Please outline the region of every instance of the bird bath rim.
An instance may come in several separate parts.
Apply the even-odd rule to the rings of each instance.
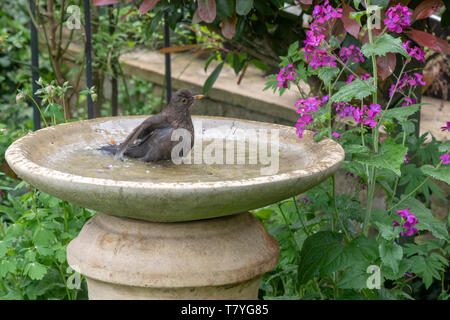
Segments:
[[[106,117],[67,123],[42,129],[24,136],[10,145],[5,154],[7,162],[17,175],[44,191],[71,202],[106,213],[115,215],[141,218],[146,219],[142,214],[131,215],[112,211],[119,211],[112,207],[104,211],[97,205],[93,207],[88,200],[79,199],[81,195],[67,196],[60,197],[63,194],[70,193],[70,189],[87,196],[90,191],[99,193],[111,191],[110,199],[117,201],[118,194],[123,198],[138,195],[142,198],[146,195],[151,197],[153,192],[159,196],[172,196],[177,199],[195,192],[202,193],[207,196],[212,195],[211,191],[226,192],[235,189],[242,190],[246,188],[247,196],[252,192],[249,187],[256,192],[267,184],[277,187],[295,186],[288,196],[281,198],[281,194],[287,195],[288,191],[285,187],[278,197],[273,197],[271,201],[276,198],[281,200],[302,192],[321,182],[337,170],[344,159],[345,154],[341,146],[336,142],[327,138],[323,139],[314,146],[314,152],[320,153],[319,161],[309,167],[271,175],[232,180],[218,181],[163,182],[131,181],[92,177],[87,177],[69,173],[46,167],[32,160],[27,149],[28,144],[33,145],[33,141],[42,135],[55,130],[61,130],[68,126],[81,126],[125,119],[140,119],[144,120],[147,116],[126,116],[122,117]],[[193,116],[193,120],[198,119],[213,121],[231,121],[256,128],[275,129],[283,130],[289,134],[289,139],[292,139],[291,135],[295,135],[295,128],[276,124],[222,117],[200,116]],[[222,216],[257,208],[256,204],[250,207],[244,205],[242,210],[218,214],[210,213],[191,220],[194,220]],[[305,144],[313,139],[313,132],[306,130],[302,140],[295,141],[296,144]],[[185,221],[187,220],[171,217],[168,221]],[[271,203],[261,200],[261,207]],[[186,210],[195,210],[195,203]],[[184,211],[183,205],[178,205],[178,210]],[[167,221],[151,218],[150,221]],[[59,190],[61,188],[66,189],[65,193]],[[305,180],[304,187],[300,182]],[[177,208],[167,208],[172,211]],[[204,206],[199,211],[205,210]],[[150,207],[152,211],[156,207]]]

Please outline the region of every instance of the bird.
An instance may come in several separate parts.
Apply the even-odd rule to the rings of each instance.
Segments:
[[[189,89],[180,89],[174,93],[168,105],[158,114],[147,118],[128,135],[122,143],[118,144],[111,144],[98,148],[102,152],[114,156],[115,160],[122,160],[124,156],[137,159],[146,162],[156,162],[160,160],[167,160],[171,159],[172,148],[180,141],[172,141],[171,137],[174,130],[179,129],[187,129],[191,135],[191,149],[194,144],[194,128],[190,112],[190,108],[195,101],[204,98],[204,95],[198,94],[194,95]]]

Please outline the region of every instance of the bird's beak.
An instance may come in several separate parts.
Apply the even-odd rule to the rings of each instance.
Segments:
[[[195,95],[191,98],[193,98],[193,100],[199,100],[204,98],[205,96],[201,94],[197,94],[199,95]]]

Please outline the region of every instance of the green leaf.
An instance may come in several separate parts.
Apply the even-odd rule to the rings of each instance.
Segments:
[[[9,246],[11,245],[5,241],[0,241],[0,258],[3,258],[9,250]]]
[[[410,59],[408,52],[403,48],[401,38],[395,38],[387,33],[376,37],[373,44],[367,43],[362,46],[361,51],[365,56],[369,58],[373,55],[384,56],[387,52],[400,53],[408,59]]]
[[[17,238],[23,234],[24,233],[24,229],[23,225],[18,223],[13,223],[15,224],[10,225],[7,230],[6,232],[7,238]]]
[[[395,119],[400,122],[403,122],[407,120],[406,116],[409,116],[415,113],[419,110],[420,106],[420,104],[415,104],[408,107],[402,107],[390,109],[385,111],[383,115],[383,120],[388,120]]]
[[[411,256],[412,264],[411,271],[417,274],[421,274],[422,278],[426,288],[428,289],[431,285],[433,281],[433,278],[440,280],[441,278],[440,274],[444,269],[443,264],[439,261],[435,259],[430,257],[426,258],[422,256]]]
[[[44,245],[44,246],[49,244],[52,243],[55,238],[53,231],[47,229],[39,228],[36,232],[33,237],[33,243],[36,245]]]
[[[258,68],[264,71],[267,71],[271,69],[266,65],[260,61],[256,59],[252,59],[250,62]]]
[[[0,262],[0,279],[4,278],[8,273],[14,273],[16,270],[17,266],[15,261],[14,260],[10,260],[2,259]]]
[[[420,168],[420,169],[424,174],[433,178],[436,179],[440,180],[448,184],[450,184],[450,167],[444,165],[439,168],[434,167],[430,165],[425,165]]]
[[[404,163],[405,157],[408,150],[404,145],[396,144],[392,138],[386,138],[381,145],[380,152],[379,154],[363,155],[355,155],[354,159],[358,162],[369,165],[379,168],[383,169],[387,169],[393,171],[396,175],[401,176],[400,166]]]
[[[202,92],[204,94],[208,92],[213,86],[219,75],[223,67],[224,63],[225,62],[221,62],[214,70],[209,76],[205,82],[203,87]]]
[[[339,69],[338,68],[330,67],[325,67],[318,70],[318,77],[327,85],[325,86],[330,86],[332,80],[338,75],[339,71]]]
[[[249,13],[253,6],[253,0],[236,0],[236,11],[238,15],[246,15]]]
[[[252,212],[253,214],[254,215],[259,218],[265,220],[272,216],[274,212],[274,210],[268,208],[264,208],[264,209],[257,210]]]
[[[350,12],[350,18],[356,20],[361,27],[361,18],[366,15],[366,11],[360,11],[358,12]],[[355,3],[355,7],[358,8],[358,7]],[[361,2],[360,0],[359,2]]]
[[[370,149],[368,147],[360,145],[344,145],[344,147],[345,153],[350,154],[362,153],[366,153],[370,152]]]
[[[376,87],[372,85],[373,79],[374,78],[370,78],[363,81],[359,79],[356,79],[349,84],[344,85],[339,91],[334,94],[331,98],[332,102],[349,102],[353,99],[357,99],[360,100],[370,95],[376,91]]]
[[[290,45],[288,49],[288,56],[291,56],[289,57],[296,55],[298,53],[298,49],[299,43],[300,42],[296,41]]]
[[[337,283],[337,287],[343,289],[362,289],[367,288],[367,280],[369,275],[366,271],[367,269],[362,266],[358,265],[349,268],[343,272]]]
[[[433,236],[440,239],[449,241],[449,237],[447,229],[445,222],[440,221],[434,217],[429,209],[424,206],[421,202],[413,198],[410,198],[403,202],[401,209],[410,208],[410,212],[414,214],[419,221],[416,225],[417,230],[427,230],[432,232]]]
[[[442,143],[438,148],[439,152],[446,152],[450,150],[450,140],[446,140],[448,141]]]
[[[316,276],[325,274],[336,267],[331,266],[339,255],[343,250],[344,246],[342,243],[343,234],[327,231],[320,231],[306,238],[300,253],[300,263],[298,267],[298,279],[300,284],[304,284]]]
[[[381,236],[388,241],[392,241],[398,236],[399,232],[393,225],[394,218],[388,215],[386,211],[382,210],[376,210],[372,213],[371,217],[371,221],[377,228]]]
[[[382,262],[388,266],[396,273],[398,272],[399,268],[399,263],[403,257],[403,251],[402,247],[393,243],[389,243],[383,242],[379,244],[379,251]]]
[[[29,276],[32,280],[39,280],[43,279],[43,278],[47,272],[47,270],[46,266],[41,264],[37,262],[34,262],[27,264],[24,269],[24,273]]]

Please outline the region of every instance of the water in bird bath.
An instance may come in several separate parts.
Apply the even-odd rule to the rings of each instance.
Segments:
[[[236,143],[234,149],[235,155],[231,164],[226,164],[227,149],[226,151],[227,142],[224,141],[222,148],[223,155],[221,164],[213,163],[203,160],[198,162],[194,159],[201,149],[203,157],[211,153],[211,148],[204,142],[200,147],[196,144],[190,154],[191,164],[184,163],[176,164],[169,160],[165,160],[152,163],[146,163],[138,160],[125,157],[124,161],[116,160],[111,156],[97,150],[102,144],[97,142],[88,146],[84,143],[60,146],[58,152],[49,154],[44,161],[46,167],[63,172],[81,176],[117,180],[143,182],[147,181],[156,182],[196,182],[238,180],[257,177],[262,175],[262,169],[272,167],[272,175],[298,169],[303,169],[314,164],[315,158],[311,153],[298,147],[294,148],[290,145],[280,145],[278,151],[279,156],[270,157],[271,144],[268,145],[268,156],[265,163],[261,163],[258,159],[258,148],[247,143],[244,150],[238,148]],[[243,156],[245,151],[244,164],[238,164],[236,160]]]

